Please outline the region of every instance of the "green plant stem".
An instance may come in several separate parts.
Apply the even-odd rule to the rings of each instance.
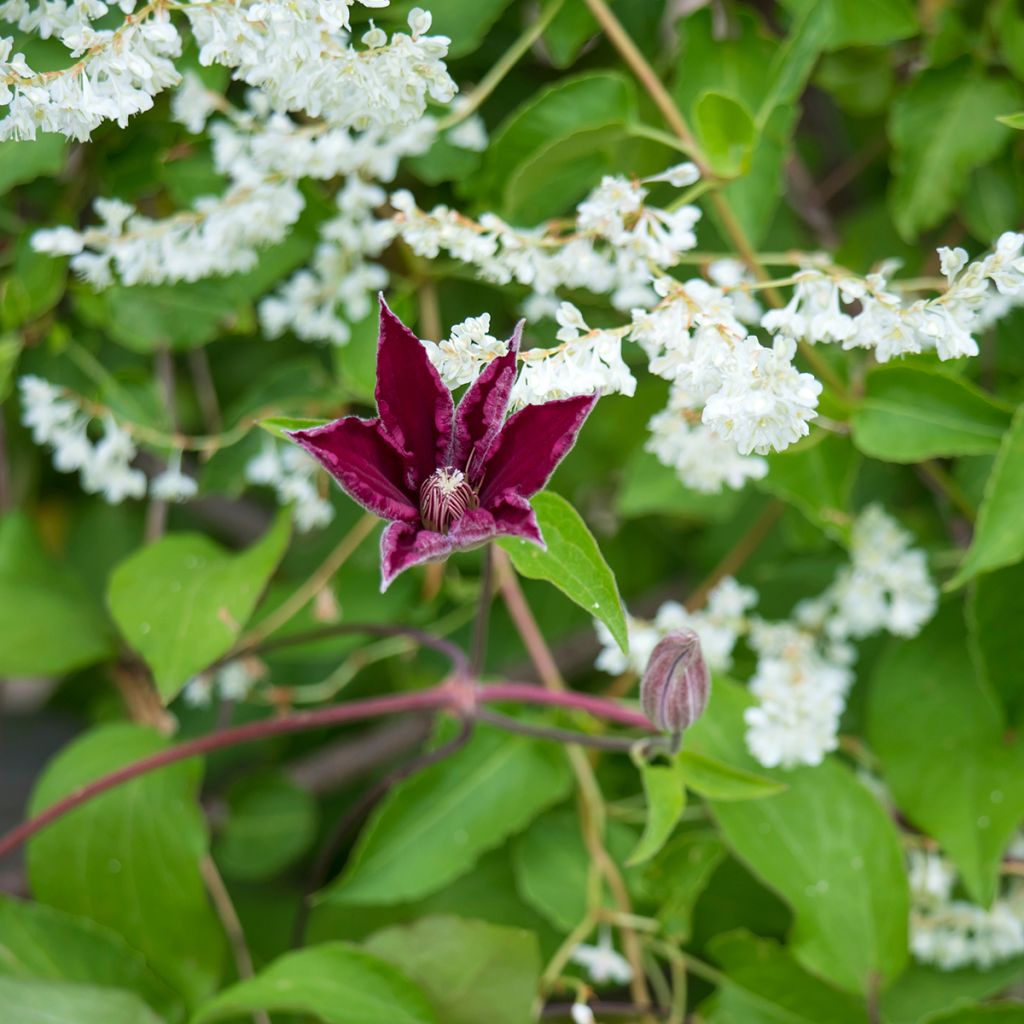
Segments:
[[[532,24],[528,26],[491,68],[469,95],[467,103],[438,121],[438,131],[443,132],[462,122],[473,114],[485,101],[546,29],[562,7],[566,0],[552,0]]]
[[[963,515],[972,523],[976,520],[977,511],[974,505],[963,490],[946,470],[938,463],[933,460],[926,460],[918,464],[919,471],[930,480]]]

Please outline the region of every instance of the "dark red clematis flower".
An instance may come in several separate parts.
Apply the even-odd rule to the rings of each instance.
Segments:
[[[524,407],[506,420],[521,334],[521,322],[509,340],[507,353],[492,360],[468,389],[457,408],[419,339],[389,310],[382,297],[376,385],[377,419],[344,417],[324,426],[291,432],[291,437],[314,456],[356,502],[391,523],[381,536],[382,590],[400,573],[413,565],[444,558],[454,551],[473,548],[500,534],[522,537],[544,547],[544,541],[528,499],[542,488],[571,447],[597,396],[580,396]]]

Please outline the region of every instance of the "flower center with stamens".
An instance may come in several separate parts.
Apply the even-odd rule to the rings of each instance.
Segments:
[[[426,529],[447,535],[450,526],[469,510],[478,507],[478,497],[466,480],[462,470],[443,468],[436,471],[421,484],[419,496],[421,521]]]

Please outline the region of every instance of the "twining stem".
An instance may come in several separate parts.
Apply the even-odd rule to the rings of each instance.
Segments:
[[[703,607],[711,591],[725,578],[735,575],[768,536],[785,509],[784,503],[777,499],[772,499],[766,505],[758,517],[702,582],[698,585],[685,602],[686,611],[693,613]]]
[[[631,751],[638,741],[627,738],[594,735],[561,728],[537,725],[514,718],[497,712],[481,709],[476,714],[477,721],[498,726],[508,731],[565,744],[576,744],[602,750],[627,753]]]
[[[229,728],[170,747],[115,770],[78,788],[0,838],[0,859],[53,822],[98,796],[125,783],[166,766],[217,750],[263,739],[333,726],[391,714],[449,711],[462,717],[471,717],[479,704],[507,701],[580,710],[628,727],[650,730],[650,724],[643,715],[601,698],[579,693],[552,693],[524,683],[494,683],[483,686],[464,676],[456,675],[435,687],[410,693],[395,694],[300,712]]]
[[[564,4],[564,0],[553,0],[512,44],[509,48],[491,67],[485,76],[469,95],[467,100],[438,122],[438,130],[443,132],[460,123],[472,115],[484,102],[547,28]]]
[[[344,536],[338,544],[303,584],[296,589],[285,601],[258,623],[237,644],[236,649],[252,648],[282,627],[304,608],[328,583],[374,529],[380,520],[366,512]]]
[[[632,912],[631,902],[624,882],[616,864],[604,846],[605,814],[604,800],[591,765],[580,746],[571,745],[565,748],[577,783],[583,838],[591,858],[604,876],[619,911],[628,914]],[[507,554],[499,548],[494,548],[494,557],[499,589],[513,622],[548,693],[554,696],[563,696],[567,688],[526,600]],[[635,932],[630,927],[620,927],[624,954],[632,967],[631,993],[634,1000],[644,1006],[651,1002],[644,970],[642,949]]]

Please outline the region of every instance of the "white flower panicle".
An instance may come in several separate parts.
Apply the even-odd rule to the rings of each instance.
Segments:
[[[51,446],[54,468],[63,473],[79,472],[82,488],[89,493],[100,493],[110,504],[117,504],[129,498],[140,499],[146,496],[148,487],[154,497],[167,501],[187,501],[196,494],[196,482],[182,471],[180,453],[173,453],[167,469],[148,485],[145,473],[131,465],[139,451],[131,435],[109,413],[102,420],[102,436],[95,443],[88,434],[95,418],[60,388],[37,376],[23,375],[19,380],[23,424],[29,428],[36,444]]]
[[[915,850],[908,854],[908,871],[911,895],[910,928],[910,947],[915,958],[924,963],[933,964],[944,970],[974,967],[984,970],[1024,953],[1024,886],[1019,879],[1012,880],[1001,895],[987,908],[952,896],[956,877],[952,866],[938,853]]]
[[[280,505],[292,507],[295,525],[300,532],[307,532],[327,525],[334,519],[334,510],[329,501],[318,492],[316,484],[317,464],[301,449],[294,445],[280,445],[268,438],[264,442],[261,453],[249,461],[245,468],[245,479],[252,484],[272,487]]]
[[[629,617],[630,656],[622,655],[604,624],[594,623],[603,648],[595,667],[614,675],[629,670],[641,675],[657,642],[671,630],[686,627],[698,633],[707,662],[713,671],[728,671],[737,640],[743,636],[757,657],[757,666],[748,686],[759,702],[745,711],[747,747],[765,767],[815,765],[838,746],[838,728],[854,678],[855,640],[884,630],[899,636],[914,636],[931,617],[937,604],[937,590],[929,578],[923,552],[910,546],[911,537],[881,509],[873,505],[860,514],[852,529],[849,565],[840,570],[834,583],[818,597],[798,604],[791,621],[769,622],[749,613],[758,600],[755,592],[727,578],[710,593],[705,610],[689,613],[677,602],[665,602],[651,623]]]
[[[485,365],[496,357],[507,353],[507,345],[490,334],[490,314],[485,312],[475,317],[471,317],[453,326],[448,339],[437,342],[424,339],[422,342],[432,362],[444,382],[450,389],[454,389],[475,379]]]

